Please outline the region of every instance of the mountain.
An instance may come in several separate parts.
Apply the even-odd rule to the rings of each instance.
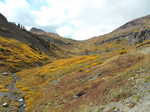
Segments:
[[[130,31],[132,28],[132,30],[141,29],[147,27],[147,28],[150,27],[149,24],[150,26],[150,22],[149,18],[150,20],[150,15],[147,15],[147,16],[136,19],[129,22],[116,29],[115,31],[124,30],[128,30],[130,27]]]
[[[150,15],[140,18],[136,19],[125,24],[108,34],[101,36],[96,37],[88,40],[88,41],[92,41],[96,44],[101,44],[103,43],[112,41],[117,39],[121,39],[123,38],[129,40],[129,43],[136,43],[149,39],[150,25]]]
[[[67,45],[70,43],[66,42],[72,39],[68,39],[60,36],[58,34],[46,32],[40,29],[35,28],[31,28],[30,32],[37,35],[41,38],[50,42],[52,42],[56,44],[63,45]]]
[[[111,32],[107,34],[100,36],[94,37],[90,39],[85,41],[85,43],[90,44],[86,47],[90,50],[88,51],[93,51],[90,53],[97,53],[106,52],[114,50],[123,49],[129,49],[127,48],[133,45],[133,46],[140,43],[144,42],[145,40],[149,40],[150,38],[150,16],[148,15],[149,16],[142,17],[131,21],[125,24]]]
[[[34,28],[29,32],[24,29],[21,25],[16,25],[12,23],[8,22],[6,18],[3,15],[0,19],[1,23],[0,28],[0,98],[0,111],[4,112],[12,110],[15,112],[64,112],[149,112],[150,110],[149,106],[150,102],[150,63],[150,37],[149,33],[150,27],[150,16],[146,16],[129,22],[106,35],[96,37],[83,41],[78,41],[62,37],[57,34],[46,32],[40,29]]]
[[[36,28],[33,27],[33,29],[32,27],[30,31],[33,33],[38,33],[36,34],[40,33],[38,34],[43,33],[46,31]]]
[[[85,52],[85,47],[83,46],[85,46],[84,42],[78,41],[71,39],[63,37],[55,33],[47,32],[44,31],[40,29],[35,28],[31,28],[30,32],[37,35],[39,38],[44,39],[44,40],[49,42],[52,43],[53,43],[57,46],[58,46],[64,50],[62,51],[64,51],[71,55],[76,55],[83,54],[84,50]]]
[[[45,40],[40,38],[36,35],[35,35],[30,32],[26,31],[24,27],[23,26],[19,24],[17,25],[14,23],[7,22],[7,19],[5,22],[1,22],[0,25],[0,35],[7,38],[12,38],[24,43],[29,45],[33,47],[31,48],[38,49],[40,51],[41,51],[47,54],[48,55],[52,55],[56,56],[56,55],[52,49],[54,48],[59,50],[59,48],[52,43],[50,43],[46,41]],[[4,18],[6,18],[2,16],[2,20]]]
[[[0,64],[1,62],[0,70],[4,70],[17,71],[21,69],[22,68],[29,68],[29,64],[31,66],[35,65],[34,66],[42,65],[42,60],[45,60],[45,58],[42,59],[41,57],[43,56],[53,60],[58,58],[62,58],[66,57],[65,55],[65,51],[62,50],[61,47],[57,46],[56,44],[43,39],[37,35],[32,33],[28,31],[21,25],[20,24],[16,25],[15,23],[9,22],[6,20],[8,19],[1,14],[0,15],[0,40],[1,46],[0,44],[1,54],[0,56],[1,60]],[[29,60],[33,60],[31,61],[29,63]],[[35,58],[37,55],[37,59]],[[32,53],[29,52],[31,51]],[[7,55],[9,54],[10,56]]]

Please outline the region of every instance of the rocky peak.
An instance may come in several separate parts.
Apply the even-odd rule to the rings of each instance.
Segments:
[[[30,31],[34,33],[44,33],[45,31],[44,30],[33,27],[33,29],[32,27]]]

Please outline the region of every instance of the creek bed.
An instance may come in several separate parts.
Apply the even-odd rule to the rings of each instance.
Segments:
[[[12,75],[11,73],[12,79],[13,80],[9,83],[7,87],[8,91],[6,92],[0,92],[0,97],[4,99],[5,102],[2,102],[4,103],[0,102],[2,107],[3,106],[5,108],[7,108],[7,111],[10,112],[12,112],[10,111],[14,109],[12,108],[16,108],[16,112],[25,112],[25,100],[22,93],[20,91],[16,86],[17,79],[18,81],[19,79],[15,73],[13,73]],[[13,102],[11,101],[18,103],[17,107],[8,106],[11,105],[8,103]],[[6,75],[5,77],[7,77]],[[5,100],[6,99],[8,100]]]

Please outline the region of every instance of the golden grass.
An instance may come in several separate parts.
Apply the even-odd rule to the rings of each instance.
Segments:
[[[78,71],[80,67],[84,65],[86,63],[97,59],[100,56],[93,55],[89,55],[91,56],[77,56],[72,58],[66,59],[60,59],[53,62],[42,67],[35,68],[28,70],[24,70],[20,72],[16,73],[23,79],[18,82],[17,83],[17,88],[18,88],[25,93],[25,96],[27,104],[29,107],[28,112],[32,107],[29,105],[37,103],[36,100],[37,98],[40,99],[40,97],[43,97],[42,92],[41,92],[48,84],[54,80],[56,80],[71,72],[75,70],[76,72],[76,70]],[[93,64],[92,66],[94,66]]]
[[[26,67],[24,66],[29,66],[34,65],[32,64],[42,61],[40,60],[44,60],[49,59],[47,58],[49,57],[42,53],[43,54],[41,54],[33,49],[27,45],[23,43],[16,40],[6,38],[2,37],[0,37],[0,60],[1,58],[0,66],[0,70],[9,70],[13,71],[13,70],[15,71],[23,67],[24,68]]]
[[[17,86],[25,95],[26,101],[28,106],[27,111],[32,111],[36,108],[39,108],[35,106],[41,104],[39,103],[47,102],[50,100],[51,107],[49,104],[48,108],[52,109],[52,110],[57,108],[57,106],[55,107],[53,103],[59,102],[58,103],[57,105],[62,102],[61,99],[57,98],[58,96],[65,97],[66,100],[71,100],[73,96],[74,95],[78,92],[82,90],[91,90],[98,86],[99,83],[105,79],[110,79],[111,76],[116,73],[119,73],[126,70],[137,63],[137,60],[141,60],[142,58],[141,54],[137,54],[136,52],[136,55],[125,53],[124,55],[124,53],[120,55],[120,51],[116,51],[98,56],[99,55],[80,56],[72,57],[74,58],[64,59],[60,59],[53,62],[42,67],[40,67],[22,71],[17,73],[21,79],[18,83],[17,81]],[[89,82],[86,77],[94,77],[95,74],[99,73],[98,71],[102,72],[102,76],[106,75],[110,76],[103,78],[99,79],[99,78]],[[50,85],[53,84],[53,81],[57,83],[58,79],[62,81],[59,86],[54,87]],[[92,102],[92,99],[88,99],[91,100]],[[67,93],[64,92],[67,91]],[[92,93],[95,94],[97,93]],[[60,109],[59,107],[58,110]]]
[[[128,46],[125,40],[120,41],[113,41],[115,42],[105,44],[98,48],[92,45],[91,51],[94,50],[107,51],[98,55],[76,56],[66,59],[62,59],[56,60],[44,66],[30,69],[25,69],[16,74],[22,79],[17,82],[17,88],[24,93],[27,106],[26,110],[27,112],[38,111],[51,111],[66,112],[77,108],[82,103],[86,105],[89,102],[96,103],[100,103],[105,102],[105,98],[112,100],[113,98],[118,100],[126,97],[130,96],[130,91],[120,91],[120,86],[124,89],[122,85],[130,84],[127,80],[130,75],[123,74],[131,70],[133,70],[141,66],[139,63],[144,59],[145,59],[145,55],[141,54],[137,52],[134,46]],[[0,39],[0,52],[3,52],[3,54],[0,54],[0,58],[2,58],[9,67],[9,65],[14,66],[19,66],[18,63],[25,63],[30,64],[47,58],[47,56],[39,53],[28,46],[24,44],[14,40],[6,39]],[[74,99],[75,95],[81,92],[82,90],[86,94],[80,97],[82,98]],[[114,92],[109,97],[108,93]],[[0,89],[4,89],[3,84]],[[105,96],[104,92],[108,94]],[[115,50],[109,50],[113,48]],[[7,55],[10,53],[12,55]],[[147,79],[149,82],[149,78],[147,78]],[[15,50],[10,49],[14,48]]]

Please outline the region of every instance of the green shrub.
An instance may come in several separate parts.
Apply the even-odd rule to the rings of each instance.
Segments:
[[[3,52],[5,49],[4,48],[0,48],[0,52]]]

